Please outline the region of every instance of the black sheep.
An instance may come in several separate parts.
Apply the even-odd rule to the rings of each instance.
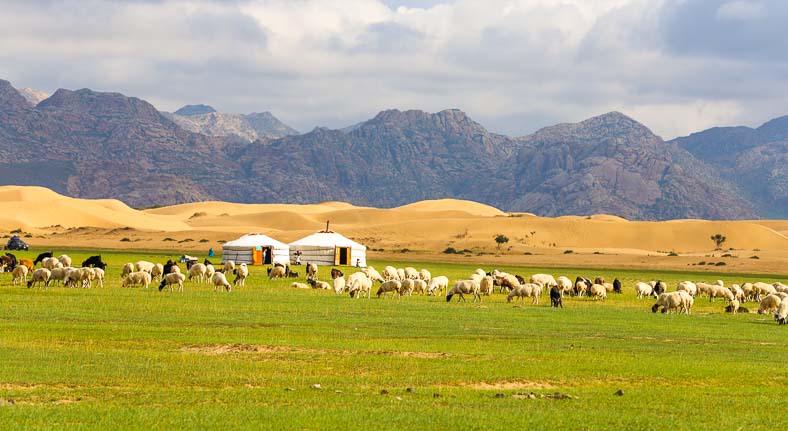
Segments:
[[[557,286],[553,286],[550,291],[551,306],[554,307],[559,308],[557,307],[563,308],[562,302],[561,293],[558,287]]]
[[[623,293],[622,292],[622,285],[619,279],[617,278],[615,278],[613,284],[613,292],[619,294]]]

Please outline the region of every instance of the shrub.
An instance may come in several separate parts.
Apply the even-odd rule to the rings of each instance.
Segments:
[[[127,237],[123,237],[125,238],[120,239],[120,242],[131,242],[131,239]]]
[[[199,242],[202,243],[207,243],[210,241],[207,239],[200,239]]]
[[[696,264],[698,265],[705,265],[706,263],[705,261],[701,261]]]
[[[730,253],[726,253],[721,256],[723,258],[729,257],[733,257]]]
[[[167,237],[162,240],[165,242],[171,242],[176,240],[170,237]]]
[[[32,238],[33,236],[32,234],[28,233],[29,234],[25,234],[24,237],[27,238]]]
[[[404,248],[398,251],[401,253],[408,253],[412,251],[407,248]]]
[[[190,218],[190,219],[207,216],[208,214],[205,212],[195,212]]]
[[[602,255],[603,253],[599,251],[596,251],[592,254],[598,255]]]
[[[22,229],[20,228],[13,230],[10,232],[11,234],[22,233]]]
[[[759,256],[755,255],[754,255],[749,258],[751,259],[759,259]]]
[[[573,250],[566,250],[562,253],[565,254],[570,254],[574,253]]]
[[[524,255],[533,255],[533,253],[531,252],[526,251],[525,253],[524,251]]]
[[[676,257],[674,256],[679,256],[679,254],[673,251],[672,251],[666,256]]]
[[[451,247],[447,247],[443,252],[445,254],[459,254],[457,250],[455,248]]]
[[[722,262],[718,262],[717,261],[716,266],[725,266],[726,264],[727,263],[720,261]]]
[[[177,242],[179,243],[193,242],[193,239],[189,238],[185,238],[187,239],[184,239],[180,241]]]
[[[217,243],[222,244],[226,243],[228,241],[224,240],[218,240]]]

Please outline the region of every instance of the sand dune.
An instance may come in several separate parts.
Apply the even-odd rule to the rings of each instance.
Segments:
[[[663,222],[637,222],[610,215],[572,216],[545,218],[527,214],[509,214],[480,203],[449,199],[418,202],[391,209],[360,207],[341,202],[327,202],[309,205],[265,204],[244,204],[217,202],[200,202],[141,211],[133,209],[116,200],[88,200],[65,197],[45,188],[6,186],[0,188],[0,232],[20,228],[33,235],[32,243],[80,246],[67,242],[91,242],[105,247],[186,248],[219,247],[218,240],[229,240],[248,232],[264,232],[287,243],[324,227],[329,220],[332,228],[374,249],[395,250],[408,249],[423,253],[439,254],[448,247],[472,250],[474,254],[496,252],[495,235],[504,233],[510,240],[503,247],[505,255],[516,256],[531,253],[543,255],[560,255],[565,251],[643,256],[675,251],[685,256],[701,256],[712,252],[713,246],[710,236],[720,232],[728,238],[724,246],[735,248],[743,256],[752,255],[747,250],[756,251],[763,257],[788,260],[788,221],[725,221],[679,220]],[[122,237],[131,239],[123,244],[117,241]],[[175,240],[163,241],[167,236]]]

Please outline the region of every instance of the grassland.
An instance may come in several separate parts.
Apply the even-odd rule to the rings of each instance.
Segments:
[[[770,316],[751,314],[733,316],[722,313],[723,304],[699,298],[691,316],[651,314],[651,300],[635,300],[632,285],[635,280],[723,279],[727,283],[755,279],[788,281],[784,278],[726,274],[570,269],[548,271],[554,274],[619,277],[625,284],[625,294],[612,296],[604,303],[568,298],[563,309],[551,309],[546,296],[540,305],[507,304],[503,295],[486,296],[481,304],[449,303],[439,297],[357,300],[324,291],[304,291],[287,287],[291,280],[269,282],[257,266],[245,288],[216,294],[210,286],[187,283],[184,293],[120,288],[119,269],[123,262],[143,259],[162,261],[169,256],[151,253],[104,252],[108,264],[107,288],[38,290],[11,286],[10,274],[0,274],[0,429],[203,429],[207,428],[296,429],[515,429],[772,429],[785,424],[788,329],[776,325]],[[475,265],[398,262],[396,266],[424,267],[453,279],[465,277]],[[574,397],[561,400],[520,397],[533,391],[536,396],[558,392]],[[542,272],[541,268],[501,268],[519,274]],[[88,254],[76,249],[70,253],[78,263]],[[377,267],[390,263],[370,262]]]

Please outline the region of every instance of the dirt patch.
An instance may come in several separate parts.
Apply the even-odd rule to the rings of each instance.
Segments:
[[[418,352],[396,351],[373,351],[369,352],[358,352],[360,353],[364,353],[382,355],[401,356],[405,357],[424,358],[447,358],[451,356],[447,353],[437,352]]]
[[[479,390],[512,390],[535,389],[539,390],[550,389],[554,389],[555,387],[549,383],[545,382],[522,380],[517,381],[483,382],[461,383],[460,386],[473,388]]]
[[[209,355],[238,354],[238,353],[257,354],[294,353],[345,355],[386,355],[419,358],[446,358],[451,356],[448,353],[399,351],[358,351],[304,348],[298,348],[283,346],[257,345],[241,344],[211,344],[209,345],[191,345],[183,346],[179,351],[190,353]]]

